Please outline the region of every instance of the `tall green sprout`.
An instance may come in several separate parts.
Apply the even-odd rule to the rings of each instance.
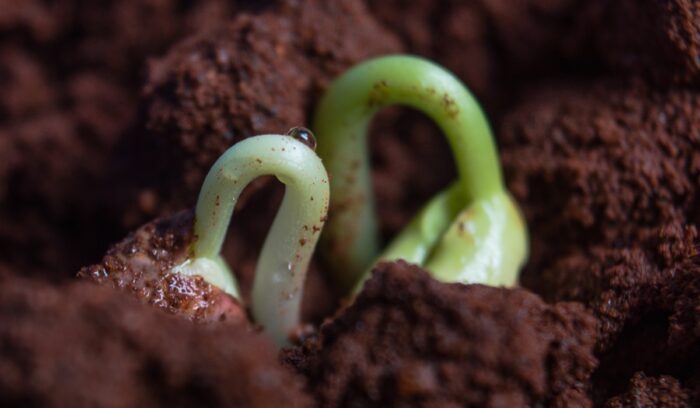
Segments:
[[[331,176],[331,216],[322,240],[324,252],[336,267],[336,281],[340,288],[348,290],[362,281],[373,262],[378,259],[402,259],[423,265],[439,278],[448,281],[475,282],[499,285],[510,285],[516,283],[518,270],[527,255],[527,234],[517,206],[505,189],[493,139],[488,123],[478,103],[460,81],[441,67],[422,59],[409,56],[389,56],[368,61],[353,68],[336,80],[321,100],[315,115],[314,130],[318,138],[319,154],[324,160]],[[434,198],[390,245],[383,254],[379,255],[379,244],[370,176],[367,141],[369,123],[379,110],[389,105],[406,105],[420,110],[435,121],[447,137],[457,165],[458,179],[454,185]]]
[[[281,135],[265,135],[248,138],[234,145],[217,160],[206,177],[197,202],[191,259],[176,268],[176,272],[192,275],[201,275],[208,281],[235,297],[239,296],[234,277],[220,253],[236,203],[242,191],[252,180],[265,175],[273,175],[286,186],[284,197],[258,259],[253,286],[251,306],[253,317],[278,345],[285,344],[291,331],[298,326],[304,280],[310,259],[325,221],[329,202],[328,176],[321,161],[314,152],[313,136],[303,130],[293,129],[290,133],[293,137]]]

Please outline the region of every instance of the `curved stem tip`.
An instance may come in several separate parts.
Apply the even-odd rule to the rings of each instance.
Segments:
[[[237,201],[242,191],[252,180],[264,175],[273,175],[286,186],[284,198],[264,243],[257,264],[252,293],[252,312],[255,319],[278,345],[287,342],[289,332],[299,324],[300,305],[304,281],[311,256],[326,218],[329,201],[328,176],[321,161],[309,145],[301,136],[314,138],[312,134],[301,132],[295,128],[287,135],[267,135],[252,137],[239,142],[223,154],[212,167],[205,180],[197,202],[192,265],[198,271],[198,265],[204,265],[204,271],[230,289],[229,293],[237,295],[232,276],[219,254]]]
[[[377,258],[379,247],[369,166],[367,139],[369,122],[381,108],[396,104],[410,106],[422,112],[434,120],[446,136],[455,158],[458,176],[455,186],[428,206],[433,210],[423,210],[418,232],[415,226],[399,238],[399,243],[390,246],[390,251],[383,259],[405,258],[424,265],[442,239],[443,234],[465,206],[488,199],[505,191],[496,149],[487,120],[476,100],[458,79],[441,67],[423,59],[410,56],[387,56],[368,61],[349,70],[334,82],[321,101],[316,112],[314,129],[318,137],[319,154],[324,160],[332,177],[331,190],[331,217],[322,240],[326,255],[343,268],[337,268],[335,277],[339,287],[346,290],[354,286]],[[519,259],[524,257],[523,248],[519,248],[512,255]],[[527,239],[518,230],[519,240]]]

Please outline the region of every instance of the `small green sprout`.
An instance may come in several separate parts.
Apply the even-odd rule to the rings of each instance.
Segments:
[[[310,132],[302,128],[293,128],[288,135],[265,135],[248,138],[234,145],[219,158],[205,178],[195,211],[194,239],[191,259],[176,268],[177,272],[192,275],[199,275],[233,296],[239,298],[236,282],[220,253],[236,203],[243,189],[253,180],[263,175],[273,175],[286,186],[284,197],[261,251],[257,264],[252,293],[251,306],[253,317],[277,344],[282,345],[288,340],[289,332],[298,326],[304,281],[310,259],[325,221],[329,202],[329,187],[327,173],[321,161],[314,151],[315,139]]]
[[[331,175],[331,217],[322,238],[323,251],[338,266],[335,278],[339,287],[345,291],[355,287],[366,278],[368,269],[377,259],[389,260],[402,259],[423,265],[441,280],[512,286],[517,280],[518,271],[527,256],[527,235],[525,226],[516,204],[505,189],[495,146],[487,120],[476,100],[458,79],[441,67],[420,58],[408,56],[387,56],[368,61],[351,69],[335,81],[322,99],[316,111],[314,129],[318,137],[319,152]],[[379,257],[379,245],[369,167],[367,139],[369,122],[380,109],[395,104],[405,105],[418,109],[433,119],[447,137],[457,165],[458,179],[452,186],[435,197]]]

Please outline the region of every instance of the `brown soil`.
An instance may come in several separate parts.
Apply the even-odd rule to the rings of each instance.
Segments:
[[[665,376],[661,376],[657,378],[651,378],[646,376],[642,373],[637,373],[630,382],[630,386],[627,392],[606,402],[605,406],[609,408],[638,407],[656,407],[660,408],[683,407],[691,407],[690,401],[686,391],[683,390],[678,381],[671,377]]]
[[[695,374],[688,362],[697,360],[698,337],[686,328],[694,325],[693,313],[681,312],[696,305],[690,296],[681,293],[696,287],[697,228],[698,181],[700,173],[696,151],[700,142],[698,107],[700,100],[695,92],[681,89],[653,90],[637,82],[603,82],[555,87],[531,94],[522,105],[504,120],[501,135],[503,158],[512,191],[522,204],[532,232],[532,255],[522,282],[552,301],[577,300],[589,306],[599,319],[599,341],[597,345],[600,363],[594,382],[598,400],[619,393],[636,370],[652,374],[672,374],[687,380]]]
[[[645,77],[659,84],[666,85],[671,83],[692,85],[694,87],[700,86],[700,38],[697,33],[700,29],[700,5],[694,0],[674,0],[666,1],[645,0],[638,2],[628,1],[596,2],[590,8],[590,14],[596,23],[593,47],[603,62],[618,73],[634,73]]]
[[[180,265],[190,257],[190,247],[193,237],[194,211],[183,211],[171,217],[157,220],[142,227],[117,244],[110,248],[100,264],[82,268],[77,276],[88,279],[97,283],[126,291],[145,303],[159,307],[169,312],[197,322],[226,322],[240,324],[247,322],[246,314],[239,302],[218,288],[208,283],[200,276],[187,276],[171,271],[174,267]]]
[[[95,225],[102,223],[98,204],[100,200],[97,192],[101,185],[102,176],[105,172],[105,150],[117,137],[120,130],[120,123],[128,119],[128,97],[102,77],[85,74],[69,80],[66,89],[69,106],[65,108],[48,108],[29,113],[43,98],[39,97],[33,101],[28,95],[23,110],[27,109],[27,114],[6,122],[0,121],[0,216],[3,221],[0,225],[0,258],[21,267],[26,273],[44,274],[51,270],[49,277],[56,278],[73,275],[79,266],[89,260],[91,255],[103,249],[104,239]],[[109,231],[109,225],[105,225],[102,234]]]
[[[224,18],[227,1],[207,0],[194,4],[181,0],[147,1],[99,1],[64,0],[52,2],[29,0],[18,3],[11,0],[0,0],[0,86],[3,90],[0,98],[0,258],[31,274],[56,279],[71,278],[80,266],[96,261],[108,243],[123,234],[116,223],[104,218],[103,186],[110,150],[135,116],[141,73],[148,56],[165,51],[173,41],[187,34],[194,26]],[[112,189],[105,193],[111,200]]]
[[[559,406],[590,406],[586,386],[596,363],[592,348],[595,342],[596,322],[580,304],[566,303],[547,305],[536,296],[523,290],[494,288],[477,285],[445,284],[434,281],[423,269],[401,262],[380,264],[353,304],[321,327],[319,334],[306,340],[303,345],[286,352],[285,360],[308,378],[310,392],[314,393],[323,406],[499,406],[535,406],[541,404]]]
[[[504,120],[500,138],[503,148],[503,159],[512,192],[522,204],[532,232],[532,256],[523,281],[549,299],[583,300],[608,320],[603,324],[604,337],[616,332],[643,299],[645,287],[658,285],[678,262],[695,255],[698,192],[695,183],[700,173],[695,152],[700,144],[698,107],[700,100],[695,92],[682,90],[654,91],[640,84],[597,83],[560,87],[530,95],[524,104]]]
[[[242,327],[233,325],[193,325],[136,302],[120,292],[83,282],[56,287],[0,273],[0,374],[0,398],[4,406],[125,406],[311,406],[311,401],[303,395],[301,381],[278,365],[274,349],[261,335],[251,333]]]
[[[189,277],[172,272],[172,268],[190,258],[190,247],[193,237],[193,211],[187,210],[146,224],[110,248],[100,263],[82,268],[78,273],[78,277],[125,291],[144,303],[156,306],[168,312],[196,322],[226,322],[236,324],[248,324],[246,308],[220,289],[206,282],[200,277]],[[336,300],[316,264],[312,264],[304,291],[312,296],[305,296],[302,302],[302,318],[306,321],[319,321],[333,311],[336,305]],[[242,272],[234,269],[238,276],[244,302],[248,304],[255,267],[255,258],[252,250],[244,256],[247,261],[241,265]],[[246,237],[237,230],[228,244],[230,248],[246,249]]]

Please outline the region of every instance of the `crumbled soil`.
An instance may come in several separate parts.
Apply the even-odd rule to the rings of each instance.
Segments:
[[[568,303],[549,305],[525,290],[496,288],[478,285],[444,284],[434,280],[421,268],[400,262],[380,264],[353,303],[320,328],[320,332],[308,339],[300,346],[286,351],[284,359],[308,378],[309,389],[324,406],[505,406],[536,406],[540,404],[562,406],[590,406],[585,385],[596,364],[592,349],[595,342],[596,321],[580,304]]]
[[[139,303],[121,292],[84,282],[73,283],[55,287],[0,272],[0,374],[0,400],[7,406],[119,406],[311,406],[311,400],[302,393],[302,382],[290,372],[279,366],[273,346],[261,336],[236,325],[195,325]]]
[[[700,146],[700,97],[693,91],[684,90],[654,91],[637,82],[627,84],[599,83],[557,87],[531,94],[520,107],[503,120],[500,138],[503,147],[502,157],[511,190],[522,206],[531,230],[532,254],[522,282],[551,300],[579,300],[594,308],[606,321],[602,327],[604,338],[618,330],[646,297],[644,291],[659,284],[677,263],[696,255],[698,191],[696,184],[700,173],[697,151]]]
[[[700,384],[696,381],[700,373],[697,369],[700,359],[700,334],[697,330],[700,288],[700,269],[696,258],[675,267],[673,272],[664,277],[664,281],[647,290],[645,294],[647,298],[637,304],[634,313],[629,314],[619,334],[604,351],[598,353],[600,364],[592,379],[595,391],[594,396],[597,400],[602,401],[611,396],[624,391],[626,379],[632,378],[635,372],[643,372],[648,375],[672,375],[688,392],[689,397],[695,402],[700,394]]]
[[[691,407],[690,401],[687,393],[674,378],[666,376],[654,377],[648,377],[640,372],[635,374],[630,383],[629,389],[623,394],[611,399],[606,402],[605,406],[609,408],[638,407],[655,407],[659,408],[684,407]]]
[[[502,155],[511,190],[522,205],[532,233],[532,254],[521,281],[551,301],[579,301],[589,306],[599,320],[599,340],[596,346],[600,366],[593,378],[596,400],[601,401],[622,391],[636,370],[651,375],[671,374],[685,382],[695,375],[689,362],[697,361],[698,336],[688,327],[696,327],[694,314],[687,311],[697,307],[690,294],[697,285],[698,215],[697,211],[699,171],[697,153],[699,141],[697,108],[700,101],[696,92],[684,89],[654,90],[638,82],[610,82],[558,86],[532,93],[520,107],[504,119],[501,135]]]
[[[77,0],[45,1],[29,0],[18,3],[11,0],[0,0],[0,86],[4,90],[0,96],[0,235],[0,258],[29,274],[57,280],[71,278],[81,266],[98,260],[108,244],[125,233],[110,217],[104,218],[105,200],[112,200],[113,190],[103,188],[110,151],[135,116],[142,71],[148,56],[163,52],[176,40],[200,25],[213,25],[233,11],[228,1],[210,0],[194,3],[182,0],[142,1],[138,0],[93,2]]]
[[[102,77],[85,74],[70,79],[66,85],[70,105],[64,108],[48,108],[4,122],[0,120],[0,244],[0,258],[21,268],[25,273],[46,276],[53,279],[72,276],[79,267],[89,261],[92,255],[104,250],[103,244],[110,227],[101,214],[98,194],[105,172],[105,151],[119,135],[121,122],[128,120],[128,97],[118,88]],[[30,111],[41,103],[43,97],[31,98],[28,92],[23,109]],[[25,89],[10,90],[18,94],[32,91]],[[102,224],[102,229],[95,227]]]

